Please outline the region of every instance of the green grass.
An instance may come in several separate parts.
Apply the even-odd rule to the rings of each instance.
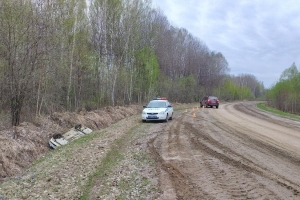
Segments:
[[[140,125],[135,125],[137,126],[132,127],[126,134],[115,142],[115,144],[111,150],[110,150],[102,161],[101,165],[98,168],[95,173],[90,176],[86,185],[84,189],[84,192],[80,199],[83,200],[87,200],[89,195],[89,193],[94,184],[98,177],[105,177],[105,175],[111,171],[116,165],[120,163],[120,162],[123,158],[122,151],[124,151],[125,150],[121,148],[125,148],[124,145],[132,136],[134,132],[134,130]]]
[[[300,120],[300,116],[298,115],[293,114],[281,111],[267,106],[266,105],[265,103],[258,103],[257,106],[258,108],[263,110],[269,112],[282,116],[291,118],[295,119]]]
[[[134,141],[138,138],[142,137],[148,133],[144,129],[144,123],[139,123],[134,126],[115,142],[111,149],[103,159],[100,165],[93,174],[90,175],[86,184],[82,187],[83,192],[80,198],[81,200],[85,200],[89,199],[90,192],[95,184],[99,184],[99,180],[104,186],[99,194],[101,195],[109,194],[111,188],[110,183],[110,178],[117,172],[113,171],[119,166],[123,164],[125,157],[124,157],[128,149],[128,145],[132,145],[132,141]],[[150,191],[157,191],[156,187],[152,186],[151,182],[148,178],[144,177],[141,178],[141,174],[137,170],[137,172],[131,174],[119,175],[120,181],[116,187],[118,188],[120,192],[116,198],[117,199],[122,199],[130,193],[138,189],[140,195],[145,195]],[[136,149],[131,149],[129,154],[131,157],[129,158],[131,163],[137,168],[141,168],[147,166],[155,167],[155,161],[146,153]]]
[[[122,155],[120,151],[115,149],[109,151],[105,158],[102,160],[102,164],[101,165],[93,175],[89,177],[87,185],[85,186],[84,193],[81,197],[80,199],[83,200],[87,200],[88,198],[89,193],[91,189],[95,183],[97,177],[105,177],[105,174],[109,172],[114,166],[118,164],[121,159],[122,161]]]

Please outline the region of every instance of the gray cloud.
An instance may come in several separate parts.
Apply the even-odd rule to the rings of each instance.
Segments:
[[[300,64],[300,4],[298,0],[267,0],[263,1],[259,0],[200,0],[153,0],[153,4],[160,7],[173,25],[180,28],[185,28],[196,37],[200,39],[213,51],[220,51],[227,59],[232,74],[237,75],[243,73],[249,73],[254,75],[268,87],[275,83],[279,80],[280,74],[294,62],[298,65]]]

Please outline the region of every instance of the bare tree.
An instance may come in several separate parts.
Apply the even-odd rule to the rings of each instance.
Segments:
[[[24,100],[31,94],[34,71],[38,68],[38,60],[41,53],[39,47],[39,43],[42,37],[37,33],[40,33],[40,29],[38,17],[35,12],[35,10],[30,1],[23,0],[23,1],[14,0],[12,1],[5,0],[0,2],[0,24],[1,28],[0,33],[1,48],[1,59],[4,63],[4,74],[7,91],[8,91],[8,97],[10,102],[11,118],[11,124],[15,126],[19,125],[21,113],[23,106]]]

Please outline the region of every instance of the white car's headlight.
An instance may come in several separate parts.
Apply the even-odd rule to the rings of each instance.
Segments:
[[[144,111],[142,111],[142,114],[146,114],[146,112]]]
[[[160,112],[158,113],[160,114],[164,114],[166,112],[162,111]]]

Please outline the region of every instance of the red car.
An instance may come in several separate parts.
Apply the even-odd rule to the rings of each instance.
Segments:
[[[219,105],[219,101],[217,97],[213,96],[205,96],[200,102],[200,107],[204,107],[203,106],[207,107],[211,107],[215,106],[218,110]]]

